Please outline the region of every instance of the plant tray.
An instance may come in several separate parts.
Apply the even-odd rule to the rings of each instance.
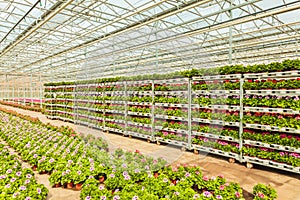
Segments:
[[[280,78],[287,77],[295,77],[300,76],[300,72],[298,69],[297,71],[293,71],[277,72],[263,73],[259,73],[253,74],[255,73],[248,74],[244,74],[244,77],[247,78],[270,78],[272,77],[277,78],[282,77]]]
[[[201,76],[193,77],[192,80],[208,80],[223,79],[238,79],[242,77],[242,75],[240,74],[231,74],[227,75],[222,75],[206,76]]]
[[[299,114],[300,112],[300,111],[298,111],[290,109],[273,108],[257,107],[244,107],[245,112],[246,111],[259,112],[263,112],[278,113],[294,114]]]
[[[271,126],[266,125],[254,124],[248,124],[244,125],[248,128],[251,128],[265,130],[269,130],[273,131],[284,132],[295,133],[300,134],[300,130],[295,129],[291,128],[282,128]]]
[[[299,148],[297,149],[293,147],[285,146],[274,144],[269,144],[258,141],[246,140],[244,140],[244,144],[254,145],[254,146],[270,148],[279,150],[293,152],[300,153],[300,149]]]
[[[129,135],[140,138],[149,139],[153,138],[152,137],[151,135],[147,135],[139,133],[129,131],[125,132]]]
[[[183,108],[183,107],[186,108],[188,107],[188,104],[176,104],[162,103],[155,103],[155,106],[172,107]]]

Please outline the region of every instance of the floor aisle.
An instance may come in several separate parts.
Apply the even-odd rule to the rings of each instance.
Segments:
[[[300,175],[298,175],[268,168],[259,167],[251,169],[247,169],[244,164],[234,163],[230,163],[225,159],[211,155],[204,154],[196,155],[190,152],[184,152],[177,148],[172,147],[169,145],[157,145],[153,143],[147,143],[146,141],[142,140],[125,137],[115,134],[108,134],[101,131],[57,120],[52,120],[48,119],[42,114],[37,112],[29,111],[7,106],[1,105],[0,106],[7,109],[13,110],[22,114],[29,115],[33,117],[37,117],[44,123],[50,123],[57,126],[66,125],[73,127],[75,131],[86,134],[89,133],[103,137],[108,141],[110,149],[121,148],[133,151],[137,149],[145,154],[157,157],[163,157],[171,163],[175,165],[179,163],[194,164],[200,165],[202,167],[204,174],[213,176],[214,175],[222,174],[230,181],[234,181],[239,182],[246,191],[251,193],[254,185],[258,183],[262,183],[269,184],[276,188],[278,195],[278,200],[300,200]],[[48,200],[75,200],[79,199],[79,192],[62,189],[50,188]],[[49,188],[50,187],[46,175],[39,175],[37,178],[40,182],[44,184]]]

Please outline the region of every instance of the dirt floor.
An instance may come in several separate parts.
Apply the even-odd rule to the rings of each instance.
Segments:
[[[44,123],[50,123],[57,126],[66,125],[73,127],[75,131],[86,134],[90,133],[94,135],[103,137],[108,141],[110,150],[120,147],[124,149],[133,151],[137,149],[141,151],[142,153],[156,157],[164,157],[171,164],[195,164],[201,166],[204,174],[214,176],[222,173],[228,181],[234,181],[240,183],[244,190],[244,195],[247,199],[251,199],[252,188],[255,184],[260,183],[269,184],[277,190],[278,194],[278,200],[300,200],[300,175],[279,170],[259,166],[255,166],[251,169],[246,168],[245,164],[235,163],[229,163],[227,159],[209,154],[205,153],[201,153],[197,155],[192,152],[185,151],[170,145],[158,145],[154,143],[148,143],[144,140],[126,137],[115,134],[103,133],[102,131],[57,120],[51,120],[46,118],[43,114],[36,112],[24,110],[7,106],[0,105],[2,107],[16,111],[22,114],[29,115],[33,117],[37,117]],[[36,177],[39,182],[45,184],[50,191],[47,200],[78,200],[80,192],[58,188],[51,188],[48,181],[48,175],[41,175],[37,174]]]

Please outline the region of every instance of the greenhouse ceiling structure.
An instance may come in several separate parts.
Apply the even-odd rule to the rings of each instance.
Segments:
[[[300,43],[300,0],[294,0],[62,0],[0,0],[0,71],[2,84],[12,81],[22,84],[24,76],[32,82],[32,80],[43,82],[106,77],[113,76],[152,73],[162,73],[187,69],[209,67],[240,63],[247,64],[278,61],[289,58],[299,58]]]

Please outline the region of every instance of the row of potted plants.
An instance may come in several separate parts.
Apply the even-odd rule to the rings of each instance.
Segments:
[[[255,158],[259,158],[280,163],[285,163],[291,165],[295,167],[299,167],[300,165],[300,156],[298,153],[292,152],[288,152],[277,150],[272,149],[263,147],[256,147],[248,145],[244,145],[242,149],[243,155],[244,156],[249,156]]]
[[[39,125],[35,125],[26,121],[19,121],[15,118],[9,118],[9,124],[2,127],[1,137],[7,141],[9,145],[16,149],[21,155],[22,159],[30,163],[33,167],[33,169],[38,171],[41,173],[47,173],[51,174],[50,181],[53,184],[58,184],[57,179],[52,176],[57,177],[57,172],[64,170],[69,167],[68,165],[74,161],[83,159],[81,157],[83,152],[84,144],[80,138],[69,137],[58,132],[45,131],[45,128]],[[77,183],[84,181],[86,177],[79,174],[68,174],[60,177],[59,183],[63,185],[70,183],[70,181]],[[15,126],[18,130],[20,124],[21,130],[13,132]],[[92,143],[94,147],[98,143]],[[97,145],[97,151],[100,146]],[[43,132],[43,134],[39,133]]]
[[[186,134],[178,133],[173,131],[163,130],[161,131],[159,131],[155,133],[155,136],[161,138],[165,140],[170,140],[179,141],[188,142],[188,135]]]
[[[155,114],[160,115],[165,115],[169,116],[182,117],[186,118],[188,114],[187,113],[187,109],[183,108],[171,107],[168,108],[157,106],[154,111]]]
[[[298,129],[300,129],[300,116],[299,114],[293,115],[295,114],[282,114],[274,113],[254,112],[246,112],[246,113],[243,118],[243,122],[245,123],[254,124],[261,124],[265,125],[276,126],[280,128],[287,127]]]
[[[238,105],[240,104],[240,100],[239,96],[235,95],[226,96],[214,95],[197,95],[196,97],[192,99],[192,102],[201,106],[219,105]]]
[[[24,115],[12,110],[7,109],[0,107],[0,111],[4,112],[16,117],[20,118],[24,120],[29,121],[34,124],[39,125],[47,129],[47,130],[56,131],[57,131],[65,135],[70,136],[77,137],[77,136],[75,132],[71,127],[67,126],[55,126],[49,123],[43,124],[38,118],[32,117],[28,115]]]
[[[43,110],[44,109],[40,108],[40,105],[34,104],[32,105],[34,106],[29,105],[25,105],[13,102],[5,101],[0,101],[0,104],[14,107],[19,108],[26,110],[28,110],[38,112],[42,112]]]
[[[240,80],[221,80],[223,81],[217,80],[208,80],[204,81],[204,80],[202,81],[194,81],[192,85],[192,89],[195,90],[239,90],[240,88]]]
[[[284,146],[294,147],[296,148],[300,148],[300,136],[293,134],[283,133],[260,130],[244,129],[242,134],[242,138],[245,140],[259,141],[265,143],[272,144],[276,144]]]
[[[243,88],[246,90],[252,90],[271,89],[299,89],[300,87],[300,78],[296,78],[298,79],[279,79],[281,80],[275,79],[270,79],[264,80],[266,79],[261,80],[257,79],[254,81],[251,79],[247,80],[243,85]]]
[[[238,111],[231,111],[219,109],[217,110],[216,108],[215,110],[207,109],[199,108],[201,109],[192,109],[192,113],[191,113],[193,118],[207,119],[212,120],[221,120],[227,122],[237,122],[240,120],[239,113]]]
[[[242,199],[242,190],[238,184],[234,183],[226,183],[223,176],[209,178],[203,175],[198,166],[194,167],[180,166],[176,168],[168,167],[164,167],[166,163],[163,159],[155,159],[143,156],[139,151],[133,152],[128,152],[118,149],[113,154],[109,154],[105,151],[99,150],[99,147],[94,148],[94,143],[82,145],[81,139],[74,137],[68,137],[55,131],[46,132],[41,124],[37,124],[21,120],[8,115],[2,115],[1,120],[5,125],[1,126],[4,138],[21,153],[21,157],[34,165],[37,160],[37,169],[41,171],[46,170],[51,173],[50,180],[51,184],[54,185],[59,183],[63,185],[70,182],[77,183],[85,183],[81,192],[81,199],[93,199],[99,197],[126,199],[131,198],[137,198],[150,197],[156,199],[160,198],[173,199],[184,195],[189,195],[196,199],[207,198],[213,198],[220,199],[224,198],[237,199]],[[91,143],[93,136],[88,136],[82,140]],[[135,186],[139,190],[132,190]],[[100,194],[96,188],[101,189]],[[104,141],[100,141],[100,147]],[[105,185],[99,185],[101,181]],[[164,190],[160,187],[164,185]],[[138,193],[144,191],[145,194]],[[146,190],[142,187],[148,187]]]
[[[202,123],[197,123],[193,122],[192,125],[192,131],[195,131],[201,133],[208,133],[221,136],[228,136],[237,139],[239,139],[239,132],[238,128],[224,126],[216,125],[210,125]]]
[[[300,100],[298,96],[292,96],[294,97],[288,96],[284,96],[266,95],[245,95],[243,99],[243,103],[245,106],[256,107],[260,107],[279,108],[289,108],[295,110],[300,110]]]
[[[240,152],[239,148],[239,144],[234,142],[229,142],[227,141],[210,138],[205,137],[201,136],[193,136],[192,139],[192,144],[201,145],[199,146],[207,147],[215,149],[221,150],[224,152],[230,152],[238,154]]]
[[[94,199],[130,199],[134,200],[139,199],[201,199],[244,199],[242,189],[238,183],[228,182],[223,175],[213,176],[210,177],[203,175],[201,169],[196,166],[179,165],[175,167],[167,166],[154,173],[155,174],[144,172],[144,176],[140,176],[137,180],[135,173],[139,170],[132,171],[116,170],[110,174],[103,186],[93,179],[89,179],[84,185],[80,195],[81,200]],[[255,196],[272,200],[277,198],[277,193],[272,187],[262,184],[258,184],[253,187],[253,192]]]
[[[50,86],[71,85],[75,85],[95,83],[105,83],[121,81],[132,81],[147,80],[166,79],[175,78],[186,77],[190,78],[194,76],[213,75],[217,75],[222,74],[220,75],[235,74],[252,73],[275,72],[295,70],[300,70],[300,60],[298,59],[292,60],[288,59],[281,62],[275,62],[267,64],[257,64],[245,66],[241,65],[231,65],[219,67],[212,68],[192,69],[179,72],[175,72],[167,74],[155,74],[132,76],[125,76],[121,77],[105,78],[90,80],[85,80],[73,82],[67,82],[47,83],[43,86]]]
[[[18,160],[17,156],[10,151],[6,145],[0,143],[0,163],[1,167],[0,172],[0,192],[1,190],[0,197],[2,199],[15,199],[38,200],[45,200],[48,193],[48,189],[42,184],[38,184],[35,179],[33,171],[29,168],[22,168],[22,164]]]

